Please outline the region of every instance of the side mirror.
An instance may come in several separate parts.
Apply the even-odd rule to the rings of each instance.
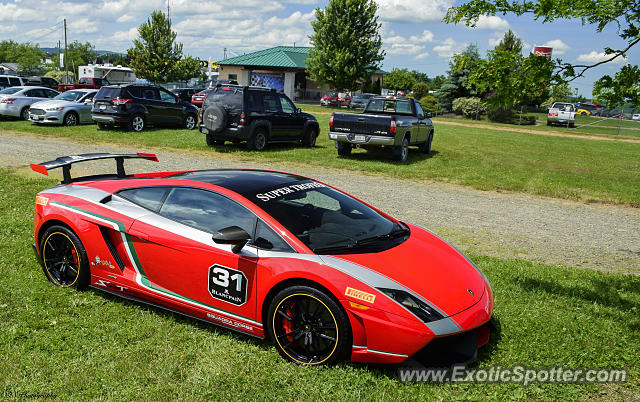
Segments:
[[[295,112],[298,114],[300,114],[302,112],[301,108],[296,108]]]
[[[431,112],[427,112],[426,115],[427,118],[432,118],[432,114]]]
[[[246,244],[250,239],[251,241],[251,236],[243,229],[237,226],[231,226],[222,229],[212,235],[212,239],[215,243],[220,244],[228,244],[233,245],[232,250],[234,253],[238,253]]]

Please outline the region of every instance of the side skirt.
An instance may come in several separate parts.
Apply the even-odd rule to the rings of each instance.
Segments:
[[[127,294],[114,291],[101,287],[90,285],[91,288],[135,302],[162,309],[170,312],[175,313],[213,325],[222,328],[245,335],[260,339],[266,339],[260,336],[247,332],[243,331],[211,321],[207,320],[203,318],[180,311],[161,304],[149,301]]]

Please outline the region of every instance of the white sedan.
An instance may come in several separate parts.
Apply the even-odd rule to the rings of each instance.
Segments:
[[[98,91],[95,89],[79,89],[68,91],[60,94],[51,100],[42,101],[32,104],[29,110],[29,120],[35,123],[42,124],[52,124],[70,126],[87,123],[93,123],[91,116],[91,110],[93,98]]]

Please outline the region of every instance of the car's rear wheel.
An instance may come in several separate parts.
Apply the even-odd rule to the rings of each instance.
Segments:
[[[196,127],[197,121],[196,116],[192,114],[190,114],[186,116],[184,120],[184,128],[188,130],[192,130]]]
[[[314,127],[307,127],[303,136],[302,141],[302,145],[305,147],[314,147],[316,142],[317,134],[317,129]]]
[[[215,139],[215,137],[211,134],[206,134],[205,136],[207,145],[209,146],[220,145],[224,145],[225,141],[226,140]]]
[[[40,246],[40,251],[43,263],[43,269],[48,280],[57,286],[83,288],[87,286],[90,278],[88,258],[83,244],[74,232],[64,226],[54,225],[46,230],[41,239]]]
[[[349,156],[351,153],[353,147],[351,143],[336,142],[335,145],[339,156]]]
[[[399,161],[404,163],[407,159],[408,155],[409,140],[406,136],[402,139],[401,145],[395,147],[393,153],[394,151],[394,158]]]
[[[261,151],[265,149],[267,142],[267,135],[265,129],[261,127],[257,127],[253,132],[247,142],[247,149],[252,150]]]
[[[134,115],[129,124],[129,129],[132,131],[137,132],[141,132],[144,130],[145,126],[145,120],[143,116],[139,114],[135,114],[137,115]]]
[[[22,108],[20,116],[22,120],[28,120],[29,118],[29,106]]]
[[[351,331],[350,324],[345,312],[333,299],[320,290],[307,286],[293,286],[280,291],[274,298],[269,307],[267,318],[267,333],[282,356],[287,360],[297,364],[306,365],[329,365],[346,359],[351,349]]]
[[[63,123],[66,126],[74,126],[78,125],[79,121],[78,115],[74,112],[69,112],[64,116]]]

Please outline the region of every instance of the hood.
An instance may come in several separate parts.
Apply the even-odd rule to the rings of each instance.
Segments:
[[[449,316],[460,312],[470,307],[479,301],[483,295],[486,283],[484,277],[467,259],[464,255],[435,235],[419,227],[410,225],[411,235],[407,241],[391,249],[378,253],[339,255],[335,257],[364,266],[397,282],[419,295]]]
[[[49,100],[45,101],[42,101],[36,102],[30,107],[35,108],[45,109],[55,107],[65,107],[81,105],[81,103],[62,100]]]

